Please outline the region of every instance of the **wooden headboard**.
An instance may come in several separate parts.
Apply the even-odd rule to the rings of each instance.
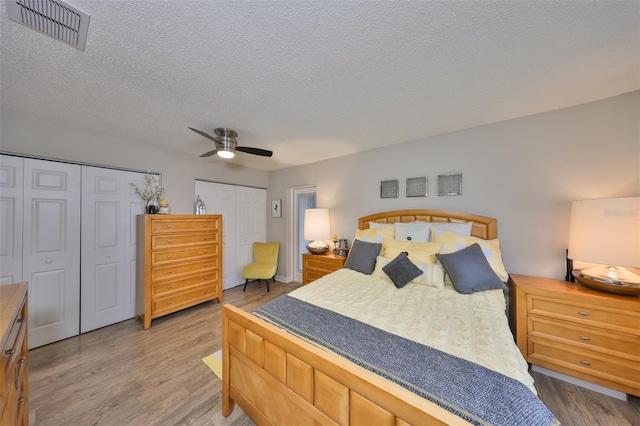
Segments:
[[[358,219],[358,230],[369,229],[369,222],[386,223],[404,223],[416,221],[431,222],[458,222],[473,222],[472,229],[472,236],[484,239],[497,239],[497,220],[493,218],[477,215],[436,210],[412,209],[414,210],[400,210],[378,213],[362,217]]]

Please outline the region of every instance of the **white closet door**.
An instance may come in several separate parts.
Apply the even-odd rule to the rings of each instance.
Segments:
[[[23,281],[22,275],[23,271],[23,258],[22,254],[23,244],[23,175],[24,159],[17,157],[0,155],[0,285],[9,284]]]
[[[235,231],[236,227],[236,185],[214,183],[210,182],[195,181],[195,196],[200,195],[206,206],[206,212],[209,214],[221,214],[223,217],[223,272],[222,276],[223,290],[231,288],[245,281],[240,277],[239,281],[237,274],[235,249],[236,243]]]
[[[236,272],[239,282],[244,282],[242,275],[242,267],[253,262],[253,242],[266,242],[266,190],[262,189],[238,186],[236,194],[236,210],[237,214],[236,229],[236,245],[235,252],[238,265]]]
[[[81,314],[81,332],[83,333],[128,319],[135,317],[135,271],[135,248],[135,214],[143,214],[145,205],[132,193],[129,181],[142,182],[144,174],[96,167],[82,166],[82,207]]]
[[[24,159],[24,217],[23,280],[29,281],[29,349],[77,335],[79,331],[80,239],[80,166],[41,160]]]

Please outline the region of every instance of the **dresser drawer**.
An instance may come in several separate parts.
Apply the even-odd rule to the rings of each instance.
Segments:
[[[620,334],[597,328],[582,326],[578,324],[565,322],[530,316],[528,319],[528,335],[532,337],[537,337],[562,343],[576,346],[588,350],[592,350],[614,356],[616,356],[638,362],[640,362],[640,337],[633,336],[626,334]]]
[[[218,243],[218,233],[214,231],[214,232],[191,234],[187,234],[155,235],[151,237],[151,250],[184,246],[190,246],[199,244]]]
[[[592,351],[584,350],[571,346],[549,341],[529,338],[529,358],[532,360],[545,362],[580,373],[617,383],[636,389],[640,388],[640,363],[606,355]]]
[[[165,219],[154,219],[151,226],[151,230],[152,234],[165,233],[194,232],[209,231],[218,229],[218,220],[214,218],[206,218],[172,219],[170,216]]]
[[[198,287],[191,290],[176,293],[152,300],[152,305],[151,309],[153,315],[163,315],[167,313],[180,310],[187,306],[191,306],[199,302],[202,302],[213,299],[218,297],[218,284],[212,284],[210,285]]]
[[[152,285],[152,297],[161,297],[166,294],[173,292],[182,290],[200,285],[215,283],[219,285],[218,276],[218,270],[213,270],[208,272],[200,273],[196,275],[187,277],[180,279],[168,281]]]
[[[20,365],[26,361],[23,351],[27,329],[26,319],[21,314],[12,326],[8,334],[8,337],[2,351],[0,358],[0,368],[2,368],[3,374],[5,381],[0,384],[0,397],[6,396],[10,389],[14,384],[16,375]],[[24,308],[22,312],[24,315]]]
[[[152,282],[173,279],[192,274],[206,272],[212,270],[217,269],[219,264],[219,260],[216,256],[216,258],[176,264],[152,268],[151,273],[151,278]]]
[[[640,330],[637,325],[640,323],[640,315],[636,313],[585,304],[579,304],[566,301],[553,300],[529,294],[528,307],[529,314],[551,317],[597,327],[602,326],[609,328],[614,328],[631,334],[640,335]]]
[[[311,270],[315,270],[325,272],[321,275],[325,275],[331,272],[333,272],[341,268],[344,262],[337,258],[328,258],[324,256],[320,257],[309,256],[305,260],[305,268]]]
[[[195,248],[188,248],[172,250],[160,250],[151,252],[151,261],[153,266],[160,265],[164,265],[175,262],[186,260],[195,260],[199,258],[204,258],[218,255],[218,244],[211,244],[204,246],[199,246]]]

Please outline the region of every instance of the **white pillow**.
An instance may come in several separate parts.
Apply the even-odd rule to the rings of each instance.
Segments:
[[[415,242],[429,242],[430,240],[431,228],[429,223],[421,222],[413,222],[409,223],[394,223],[395,235],[394,239],[399,240]]]

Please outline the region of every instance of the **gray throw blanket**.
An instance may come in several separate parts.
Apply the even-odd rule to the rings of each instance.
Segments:
[[[387,379],[396,383],[476,425],[559,425],[560,423],[538,398],[523,383],[474,363],[387,332],[358,321],[288,296],[284,295],[256,309],[253,314],[291,332],[300,337],[314,342]]]

